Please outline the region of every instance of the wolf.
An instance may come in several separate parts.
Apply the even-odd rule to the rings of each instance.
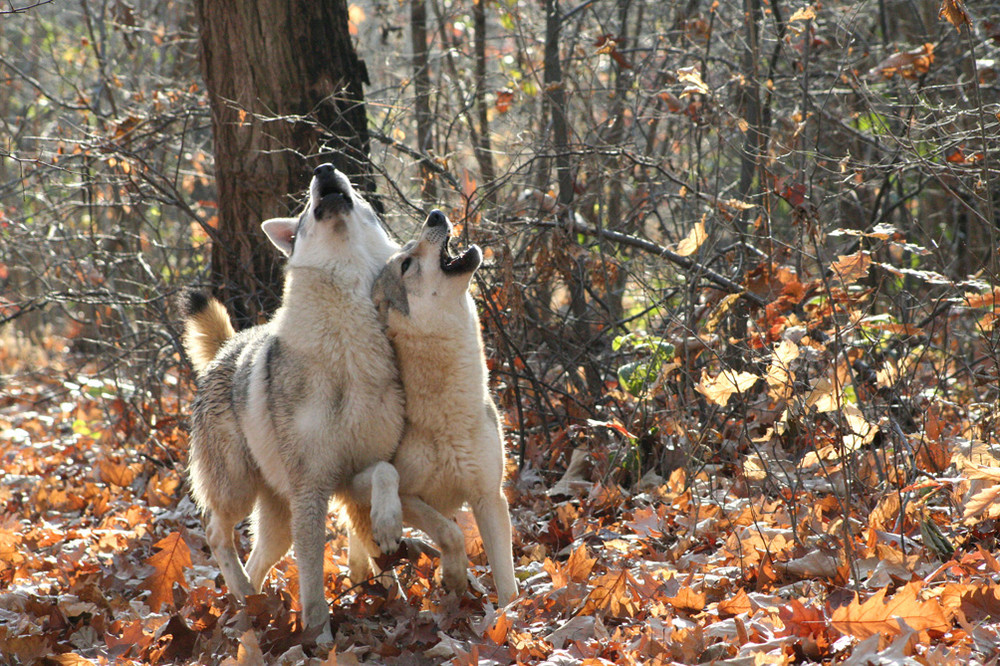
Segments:
[[[370,205],[358,195],[345,175],[328,163],[315,168],[305,209],[299,217],[268,219],[261,229],[286,258],[282,304],[269,322],[235,333],[222,303],[194,290],[186,295],[184,345],[198,377],[191,415],[190,482],[194,498],[206,514],[206,537],[230,591],[238,595],[258,594],[269,571],[293,543],[299,574],[300,599],[307,632],[317,631],[319,640],[330,640],[329,611],[324,595],[323,562],[327,515],[331,498],[346,507],[352,527],[352,550],[394,552],[402,527],[396,470],[389,464],[403,433],[404,405],[397,367],[370,296],[375,276],[399,247],[386,233]],[[234,527],[252,511],[253,547],[245,568],[235,548]],[[363,478],[372,495],[370,513],[351,499],[352,481]]]
[[[492,570],[500,605],[506,605],[518,595],[512,556],[512,529],[507,500],[502,489],[505,457],[500,419],[488,388],[488,376],[476,306],[469,291],[471,278],[482,262],[482,251],[475,244],[456,257],[448,249],[452,226],[444,214],[436,210],[429,214],[417,239],[407,244],[387,262],[373,285],[372,297],[396,354],[406,400],[406,431],[392,461],[397,473],[404,522],[425,532],[441,549],[441,576],[446,587],[461,594],[468,585],[464,535],[452,517],[465,502],[472,508]]]

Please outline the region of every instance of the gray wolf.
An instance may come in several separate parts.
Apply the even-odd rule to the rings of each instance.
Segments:
[[[398,475],[404,522],[425,532],[441,549],[441,576],[446,587],[461,594],[468,584],[464,536],[452,517],[465,502],[472,508],[492,570],[500,604],[507,605],[517,594],[512,555],[512,531],[508,505],[502,489],[504,474],[504,449],[499,415],[489,393],[480,323],[468,286],[483,257],[475,244],[456,257],[449,250],[451,224],[440,211],[431,211],[417,239],[410,242],[389,260],[374,283],[373,298],[397,357],[406,400],[406,427],[393,461]]]
[[[271,567],[294,545],[299,574],[300,599],[307,632],[318,632],[319,640],[330,640],[328,607],[324,596],[323,561],[327,515],[331,498],[348,509],[353,541],[388,552],[395,550],[402,527],[395,469],[389,463],[403,431],[403,396],[391,350],[370,297],[373,280],[398,245],[389,238],[369,204],[357,194],[346,177],[327,163],[314,170],[307,207],[299,217],[270,219],[261,224],[269,240],[287,257],[282,304],[268,323],[235,333],[223,304],[195,291],[187,293],[184,345],[199,378],[191,415],[190,480],[194,498],[206,514],[206,537],[231,593],[240,595],[258,594]],[[245,569],[234,546],[234,526],[252,512],[253,547]],[[371,513],[350,500],[354,477],[363,478],[371,488]]]

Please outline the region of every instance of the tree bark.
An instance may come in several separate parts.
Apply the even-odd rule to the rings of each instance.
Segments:
[[[425,156],[431,153],[433,138],[433,120],[430,107],[431,84],[429,70],[426,0],[411,0],[410,8],[413,79],[415,94],[414,107],[417,129],[418,151]],[[421,194],[425,208],[429,210],[438,205],[437,198],[436,175],[428,163],[420,162],[421,182]]]
[[[194,0],[201,31],[202,66],[211,105],[218,201],[218,239],[212,246],[212,280],[221,299],[230,308],[239,327],[255,324],[276,308],[280,300],[281,262],[261,231],[259,223],[268,218],[293,214],[297,200],[308,183],[312,166],[321,161],[331,161],[363,191],[375,191],[368,158],[369,143],[362,85],[368,82],[365,65],[355,54],[348,30],[348,14],[345,0],[310,3],[289,3],[278,0]]]

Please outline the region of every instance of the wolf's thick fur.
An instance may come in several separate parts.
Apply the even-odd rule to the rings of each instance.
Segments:
[[[391,258],[375,282],[373,296],[397,356],[406,399],[406,428],[393,462],[398,472],[404,522],[425,531],[442,549],[442,577],[446,586],[461,593],[467,585],[464,535],[452,519],[459,508],[468,501],[473,511],[492,570],[501,606],[510,602],[517,594],[512,555],[512,532],[508,505],[501,486],[504,476],[504,448],[499,416],[488,390],[486,363],[476,307],[468,289],[472,275],[481,263],[481,252],[475,245],[458,257],[452,257],[447,248],[451,225],[441,212],[431,212],[419,236]]]
[[[370,295],[373,279],[397,246],[389,239],[369,205],[354,191],[346,177],[328,164],[317,168],[310,189],[310,201],[300,217],[268,220],[262,226],[269,239],[288,257],[282,304],[270,322],[234,334],[224,307],[217,301],[196,293],[188,294],[184,344],[198,374],[198,393],[192,407],[190,477],[194,498],[207,514],[206,537],[231,592],[242,596],[259,592],[270,569],[294,543],[299,573],[300,599],[307,628],[321,631],[321,639],[329,638],[328,611],[323,590],[323,554],[330,497],[349,505],[354,538],[370,549],[395,550],[401,525],[399,500],[394,493],[383,499],[384,488],[395,489],[396,471],[387,462],[396,450],[403,427],[403,397],[389,342],[383,334]],[[351,481],[360,474],[372,484],[373,518],[384,530],[373,535],[365,508],[352,505],[348,495]],[[234,546],[234,526],[253,511],[254,545],[245,569]]]

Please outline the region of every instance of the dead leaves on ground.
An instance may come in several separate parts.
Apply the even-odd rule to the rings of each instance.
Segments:
[[[656,363],[647,390],[612,394],[623,406],[648,408],[656,420],[645,424],[609,413],[555,433],[545,458],[529,447],[529,468],[511,471],[510,497],[515,529],[515,563],[523,594],[513,607],[498,612],[479,591],[455,600],[434,581],[436,563],[423,551],[395,565],[403,594],[389,594],[379,585],[350,586],[343,537],[331,541],[325,568],[336,642],[320,649],[310,648],[299,627],[296,570],[291,557],[278,564],[263,593],[238,604],[224,594],[196,511],[187,496],[181,473],[188,443],[180,425],[186,394],[151,406],[123,404],[93,379],[44,379],[13,387],[0,401],[0,501],[0,654],[13,663],[343,663],[715,663],[870,662],[974,663],[1000,654],[1000,564],[995,553],[1000,533],[1000,451],[988,444],[992,420],[959,407],[970,402],[969,385],[954,382],[947,401],[935,395],[941,377],[956,377],[960,368],[939,339],[946,329],[899,322],[865,311],[863,281],[878,264],[875,251],[840,256],[823,278],[809,281],[786,266],[760,265],[747,277],[747,286],[770,304],[751,312],[748,345],[759,361],[737,370],[715,361],[701,364],[686,396],[709,407],[709,417],[665,387],[701,354],[715,354],[708,343]],[[965,291],[954,303],[972,321],[996,303],[996,291]],[[643,446],[675,449],[686,462],[669,474],[637,454]],[[475,530],[460,521],[467,530],[472,572],[488,590],[493,586]],[[903,399],[912,401],[909,422],[899,416]],[[648,355],[666,346],[631,347]],[[731,299],[717,309],[738,307]]]

